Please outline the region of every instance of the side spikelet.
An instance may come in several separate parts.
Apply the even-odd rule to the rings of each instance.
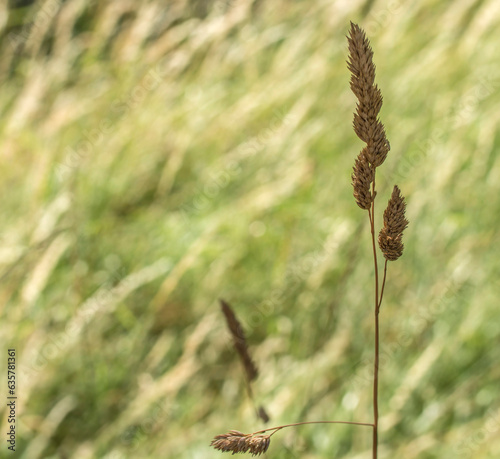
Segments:
[[[407,227],[409,223],[405,215],[406,204],[404,198],[401,194],[399,187],[395,185],[387,207],[384,213],[384,225],[378,236],[379,246],[386,259],[391,261],[395,261],[402,255],[404,247],[402,240],[403,232]]]

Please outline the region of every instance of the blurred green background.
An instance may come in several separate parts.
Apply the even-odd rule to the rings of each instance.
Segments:
[[[272,425],[311,420],[371,421],[372,301],[373,270],[367,215],[353,201],[350,175],[354,159],[363,145],[351,129],[355,99],[348,87],[346,34],[351,20],[364,27],[372,43],[384,105],[380,114],[393,149],[378,174],[377,228],[393,185],[398,184],[408,201],[404,256],[390,265],[382,313],[382,357],[380,383],[380,458],[500,458],[500,323],[498,311],[500,180],[499,134],[500,70],[498,55],[500,3],[493,0],[425,1],[294,1],[222,0],[201,2],[47,0],[0,5],[0,171],[0,243],[2,378],[0,394],[6,394],[6,348],[17,348],[18,413],[16,454],[7,451],[5,402],[1,412],[2,457],[39,458],[229,458],[207,446],[214,435],[233,429],[249,432],[264,428],[246,394],[242,368],[235,353],[216,299],[229,300],[243,323],[260,375],[253,387],[257,403],[266,406]],[[371,458],[371,429],[336,424],[291,428],[274,435],[266,458]]]

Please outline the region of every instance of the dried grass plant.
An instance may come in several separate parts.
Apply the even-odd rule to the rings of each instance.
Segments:
[[[349,56],[348,68],[351,73],[350,88],[358,100],[353,123],[354,132],[366,144],[355,160],[352,176],[353,194],[357,204],[362,209],[368,211],[368,216],[373,250],[374,276],[374,359],[373,394],[373,422],[369,423],[340,421],[315,421],[290,424],[265,429],[248,434],[233,430],[215,437],[211,444],[216,449],[225,452],[240,453],[248,452],[254,455],[260,455],[268,450],[270,443],[270,437],[283,428],[309,424],[329,423],[334,424],[347,424],[371,427],[373,431],[372,457],[376,459],[378,454],[378,422],[379,416],[378,403],[379,387],[378,383],[380,343],[380,331],[379,318],[387,274],[388,261],[394,261],[401,257],[404,247],[402,240],[403,232],[409,224],[405,216],[406,202],[396,184],[383,215],[383,226],[378,235],[378,245],[385,259],[382,281],[380,283],[375,228],[376,170],[385,160],[390,149],[384,126],[378,117],[383,101],[380,88],[375,84],[375,66],[373,62],[373,52],[365,33],[358,25],[351,23],[348,39]],[[233,338],[234,347],[239,354],[246,372],[248,384],[257,377],[257,370],[249,354],[242,328],[228,304],[221,300],[221,305]]]

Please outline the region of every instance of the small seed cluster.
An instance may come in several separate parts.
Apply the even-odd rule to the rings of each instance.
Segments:
[[[395,185],[387,207],[384,213],[384,226],[380,231],[378,240],[380,248],[386,259],[392,261],[396,260],[402,255],[404,247],[402,240],[403,231],[407,228],[409,222],[405,217],[405,210],[406,204],[397,185]]]

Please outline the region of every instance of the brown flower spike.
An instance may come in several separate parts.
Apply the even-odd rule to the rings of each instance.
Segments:
[[[374,84],[375,74],[375,66],[373,62],[373,52],[364,32],[358,25],[352,23],[348,39],[349,54],[348,67],[351,73],[350,87],[358,100],[353,122],[354,130],[358,137],[367,144],[359,155],[353,168],[352,181],[354,192],[354,196],[359,207],[368,210],[375,196],[369,187],[374,180],[375,168],[381,165],[386,158],[390,148],[383,125],[378,118],[378,114],[381,108],[383,99],[380,89]]]
[[[381,92],[377,85],[374,85],[375,73],[375,66],[373,62],[373,52],[364,31],[357,25],[352,23],[348,39],[349,55],[348,68],[351,73],[350,88],[358,99],[353,123],[354,131],[367,145],[365,152],[369,162],[374,167],[378,167],[383,163],[389,150],[389,144],[387,140],[384,127],[378,118],[378,114],[381,108],[383,100]]]
[[[378,237],[379,247],[387,260],[394,261],[398,259],[403,254],[404,245],[402,242],[402,233],[407,227],[409,223],[405,216],[405,212],[406,204],[400,190],[396,184],[393,190],[392,195],[384,212],[384,226],[380,232]]]
[[[243,434],[243,433],[239,431],[233,430],[228,433],[219,435],[215,437],[210,446],[223,452],[242,453],[248,452],[255,456],[259,455],[267,451],[270,444],[270,435]]]

